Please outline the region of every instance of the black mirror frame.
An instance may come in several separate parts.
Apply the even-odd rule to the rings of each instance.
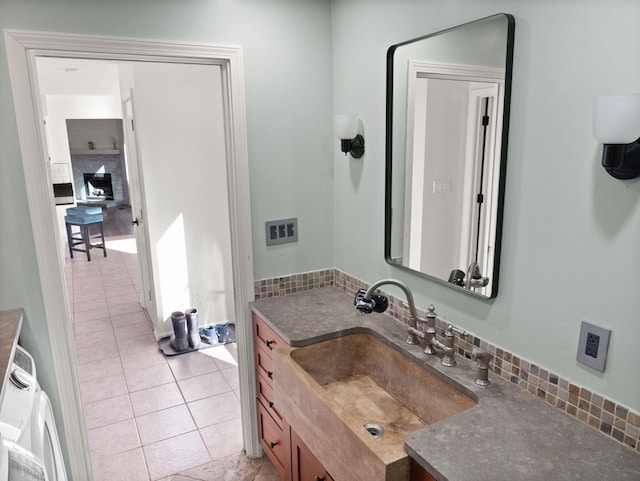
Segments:
[[[500,13],[469,22],[393,45],[387,50],[386,103],[385,168],[385,228],[384,253],[386,262],[390,265],[415,274],[479,299],[486,300],[492,299],[497,296],[499,280],[499,269],[501,253],[503,214],[506,178],[507,153],[509,128],[515,29],[515,18],[511,14]],[[469,25],[488,20],[498,16],[503,16],[507,21],[507,39],[505,63],[505,84],[501,146],[499,187],[497,205],[497,215],[492,290],[488,297],[431,275],[412,269],[394,262],[391,256],[392,197],[393,137],[393,98],[394,76],[394,55],[397,48],[418,41],[423,40],[465,27]]]

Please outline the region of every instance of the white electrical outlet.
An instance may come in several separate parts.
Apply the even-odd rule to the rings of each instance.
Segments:
[[[578,345],[577,360],[582,363],[599,371],[604,372],[606,361],[609,340],[611,332],[610,330],[590,323],[582,320]]]

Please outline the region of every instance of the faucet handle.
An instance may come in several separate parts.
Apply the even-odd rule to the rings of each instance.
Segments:
[[[485,351],[474,347],[471,354],[471,358],[473,361],[477,361],[478,365],[477,375],[474,381],[477,384],[484,387],[488,386],[490,382],[488,378],[489,362],[491,358],[491,355]]]
[[[456,333],[462,338],[466,338],[466,337],[469,333],[465,330],[460,329],[455,327],[451,324],[448,324],[444,334],[447,336],[453,336],[455,332]]]

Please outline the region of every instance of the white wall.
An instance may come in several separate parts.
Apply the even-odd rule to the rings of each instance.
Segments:
[[[234,320],[233,293],[224,121],[223,117],[221,68],[217,66],[141,63],[133,65],[134,82],[133,95],[136,140],[143,171],[147,211],[146,215],[155,287],[158,335],[171,334],[170,316],[173,311],[182,311],[189,307],[197,307],[201,325]]]
[[[601,149],[591,134],[592,97],[600,93],[639,91],[640,63],[632,61],[640,44],[640,5],[637,1],[617,0],[609,2],[560,0],[552,2],[529,2],[453,0],[390,1],[342,0],[333,2],[334,110],[360,112],[365,124],[367,152],[362,160],[345,162],[339,152],[335,153],[335,197],[336,267],[369,282],[389,276],[408,282],[421,306],[433,302],[441,316],[486,339],[594,391],[636,410],[640,409],[640,381],[636,373],[640,355],[637,345],[640,338],[640,276],[636,275],[640,260],[640,181],[615,181],[600,167]],[[385,56],[388,45],[499,12],[512,13],[516,19],[515,53],[500,286],[495,301],[479,301],[386,265],[383,259],[384,186],[384,140]],[[580,321],[584,319],[613,329],[606,372],[602,375],[575,361]]]
[[[75,95],[46,95],[44,99],[46,116],[46,129],[47,141],[50,151],[50,163],[59,164],[67,164],[72,173],[70,152],[66,120],[87,118],[98,119],[105,119],[122,118],[121,104],[119,96],[99,96],[91,95],[87,96]],[[58,218],[58,225],[60,237],[63,241],[62,249],[65,249],[66,233],[64,218],[67,206],[63,205],[55,207]],[[47,91],[46,83],[41,82],[42,90]]]
[[[427,96],[426,130],[419,134],[426,137],[424,158],[425,162],[423,184],[425,192],[422,209],[424,214],[422,227],[423,253],[420,270],[442,279],[447,279],[452,269],[463,269],[467,267],[459,265],[460,251],[468,246],[460,246],[461,230],[461,223],[456,221],[458,213],[462,211],[466,138],[468,95],[468,86],[463,82],[454,82],[436,79],[424,79]],[[445,180],[450,182],[450,190],[445,192],[433,192],[433,182]],[[454,133],[463,134],[464,138],[452,138]]]

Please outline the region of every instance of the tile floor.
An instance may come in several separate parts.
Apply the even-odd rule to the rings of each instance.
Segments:
[[[127,236],[107,238],[108,257],[104,258],[100,250],[92,250],[92,261],[88,262],[85,254],[75,252],[72,260],[67,250],[65,272],[73,323],[85,416],[96,481],[190,481],[279,481],[278,474],[267,459],[247,459],[242,452],[242,443],[236,346],[232,344],[168,358],[159,351],[150,324],[138,301],[136,291],[140,288],[134,240]]]

